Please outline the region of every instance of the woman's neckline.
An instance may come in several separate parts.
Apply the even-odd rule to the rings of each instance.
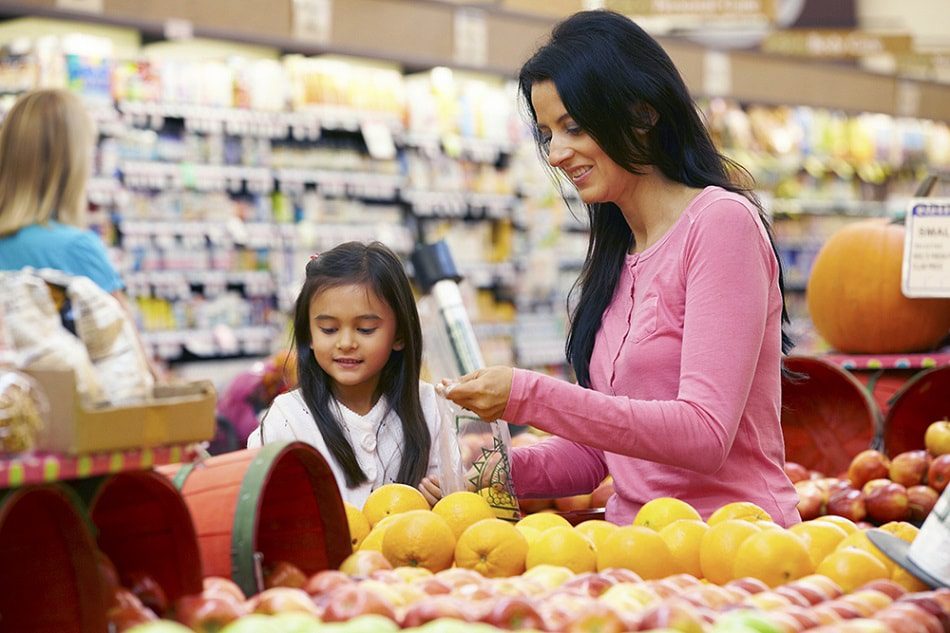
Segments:
[[[655,252],[667,241],[680,225],[688,214],[709,191],[713,189],[718,189],[717,185],[708,185],[696,194],[686,205],[673,223],[657,241],[642,251],[631,253],[626,253],[625,258],[628,263],[632,263],[646,258],[650,256]]]

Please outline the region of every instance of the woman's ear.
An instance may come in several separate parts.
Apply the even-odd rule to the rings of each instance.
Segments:
[[[405,346],[404,342],[400,339],[394,342],[392,349],[394,351],[402,351],[405,347]]]
[[[641,133],[647,133],[655,126],[659,119],[659,115],[655,109],[648,103],[641,100],[636,103],[634,107],[634,114],[637,120],[645,124],[636,130]]]

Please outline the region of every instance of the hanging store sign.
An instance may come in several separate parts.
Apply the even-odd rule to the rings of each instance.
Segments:
[[[884,53],[909,53],[912,49],[912,37],[908,35],[889,35],[875,34],[861,31],[826,29],[797,29],[772,32],[764,39],[761,45],[762,50],[766,52],[787,55],[829,58],[851,58]]]
[[[316,44],[326,44],[330,42],[331,36],[332,8],[332,0],[294,0],[292,19],[294,37],[299,40]]]
[[[906,227],[903,259],[902,264],[902,293],[908,297],[950,297],[950,198],[915,198],[910,201],[906,216]]]
[[[776,14],[776,0],[605,0],[604,7],[627,15],[642,16],[690,17],[753,18],[774,21]]]
[[[485,65],[488,60],[488,32],[487,17],[485,11],[472,8],[460,8],[455,11],[454,18],[454,61],[459,64],[479,67]]]
[[[100,14],[103,12],[103,8],[104,0],[56,0],[56,8],[72,11]]]

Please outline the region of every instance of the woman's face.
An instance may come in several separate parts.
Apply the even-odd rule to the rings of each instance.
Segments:
[[[588,133],[578,126],[564,106],[553,82],[549,80],[533,84],[531,91],[531,100],[536,115],[538,129],[551,166],[564,172],[577,189],[583,202],[588,204],[603,202],[618,202],[635,184],[636,175],[625,170],[608,156]]]

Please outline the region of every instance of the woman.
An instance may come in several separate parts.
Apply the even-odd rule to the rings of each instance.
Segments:
[[[520,70],[520,90],[536,127],[538,144],[552,169],[573,182],[588,210],[591,232],[587,255],[577,285],[581,293],[573,308],[565,352],[579,383],[574,385],[526,370],[493,367],[464,376],[447,394],[452,400],[489,420],[503,418],[515,424],[530,424],[557,436],[513,453],[512,468],[517,495],[528,498],[588,494],[610,472],[616,492],[607,504],[607,519],[628,524],[644,502],[667,495],[689,502],[705,517],[727,502],[754,501],[783,526],[798,522],[796,492],[784,472],[784,450],[779,418],[781,357],[792,345],[781,329],[787,318],[783,302],[781,269],[767,223],[753,194],[729,178],[735,166],[717,152],[672,61],[658,43],[626,17],[607,11],[580,12],[556,26],[549,41]]]
[[[27,267],[56,269],[73,275],[86,276],[117,299],[122,307],[131,314],[121,278],[109,259],[105,248],[98,236],[86,228],[86,186],[91,170],[95,129],[80,99],[69,91],[44,89],[28,93],[18,100],[4,119],[0,132],[0,270],[17,270]],[[153,362],[149,369],[157,378],[162,372]]]

